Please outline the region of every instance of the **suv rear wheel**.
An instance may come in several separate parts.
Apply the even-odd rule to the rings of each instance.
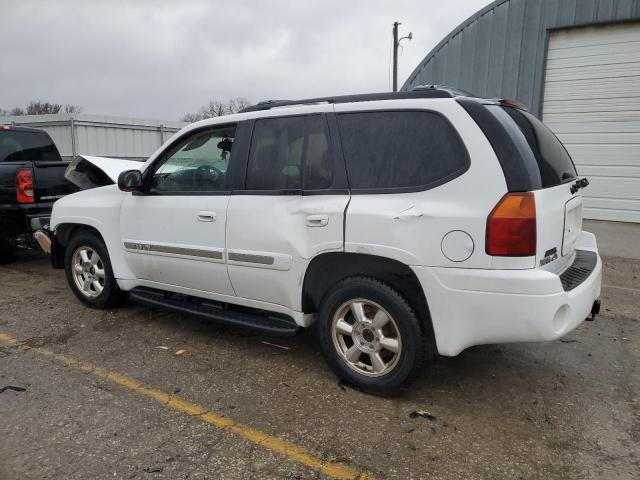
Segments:
[[[424,362],[427,345],[417,317],[407,301],[389,285],[374,279],[365,277],[351,277],[340,282],[329,292],[321,306],[318,323],[321,345],[328,364],[342,380],[367,392],[384,395],[393,394],[408,383]]]
[[[71,238],[65,253],[65,271],[68,283],[76,296],[84,303],[93,308],[104,309],[116,306],[124,299],[124,293],[120,290],[114,277],[107,249],[102,240],[96,234],[89,232],[83,232]]]

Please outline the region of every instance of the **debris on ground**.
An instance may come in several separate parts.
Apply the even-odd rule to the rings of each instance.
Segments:
[[[578,340],[572,339],[561,338],[560,341],[560,342],[565,343],[579,343]]]
[[[167,350],[169,350],[169,347],[161,345],[155,347],[158,349]]]
[[[176,357],[177,356],[179,356],[185,353],[186,351],[186,349],[180,349],[175,352]]]
[[[163,467],[161,466],[153,466],[149,467],[145,467],[144,470],[147,473],[158,473],[163,471]]]
[[[13,386],[11,385],[6,385],[8,386],[0,387],[0,393],[2,393],[6,391],[6,390],[10,390],[18,392],[22,392],[26,391],[26,388]]]
[[[409,415],[410,418],[417,418],[419,417],[424,418],[431,421],[436,421],[437,417],[433,415],[427,410],[421,410],[416,410],[411,412]]]
[[[277,344],[265,341],[261,341],[261,343],[272,346],[278,348],[288,350],[290,350],[290,347]]]

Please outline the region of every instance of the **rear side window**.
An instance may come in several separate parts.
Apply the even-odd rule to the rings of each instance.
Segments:
[[[524,136],[529,147],[535,158],[540,174],[542,188],[553,187],[577,177],[577,173],[570,156],[562,144],[549,128],[528,112],[508,107],[492,106],[488,108],[495,114],[495,109],[503,109],[515,123]]]
[[[379,192],[405,190],[411,191],[422,190],[442,184],[462,174],[469,167],[469,156],[461,139],[451,124],[438,113],[425,111],[378,111],[374,112],[345,113],[337,115],[340,133],[351,189],[355,190]]]
[[[38,132],[34,132],[11,130],[0,131],[0,162],[41,161],[60,161],[61,159],[57,149],[47,134]]]
[[[289,190],[316,190],[330,188],[333,178],[333,158],[330,151],[326,120],[322,114],[305,116],[283,117],[260,119],[255,122],[251,145],[246,181],[246,190],[284,191]]]

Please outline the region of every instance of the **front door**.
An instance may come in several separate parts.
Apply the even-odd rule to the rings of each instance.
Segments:
[[[323,113],[305,115],[259,119],[255,121],[250,147],[244,191],[234,191],[229,203],[227,225],[228,271],[237,296],[282,305],[293,310],[301,311],[300,293],[305,270],[310,260],[319,253],[343,250],[343,236],[344,214],[349,198],[344,171],[330,136],[327,119]]]
[[[174,286],[225,295],[234,295],[225,264],[225,229],[227,210],[230,194],[227,175],[233,156],[233,142],[236,128],[234,124],[197,130],[179,139],[163,153],[144,175],[145,193],[128,195],[123,203],[121,215],[121,227],[122,243],[129,266],[137,278],[153,282],[160,288],[164,286]]]

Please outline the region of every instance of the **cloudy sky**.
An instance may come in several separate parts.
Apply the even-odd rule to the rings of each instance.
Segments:
[[[390,90],[391,29],[394,20],[402,22],[401,35],[413,31],[414,41],[406,41],[400,57],[399,80],[400,86],[422,58],[448,33],[462,21],[487,4],[489,0],[234,0],[196,0],[76,1],[0,0],[0,108],[23,106],[32,98],[81,105],[84,113],[118,115],[164,119],[176,119],[213,99],[224,100],[233,97],[245,97],[254,102],[271,98],[298,98],[328,95]]]

